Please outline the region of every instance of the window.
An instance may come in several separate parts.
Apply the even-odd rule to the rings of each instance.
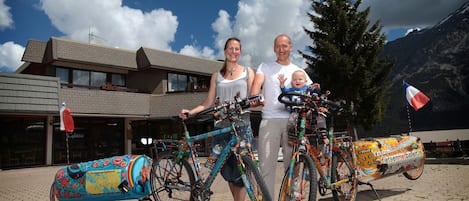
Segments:
[[[91,88],[94,88],[103,86],[110,82],[113,86],[126,87],[126,76],[123,74],[109,73],[103,72],[72,69],[60,67],[56,67],[55,70],[56,75],[60,80],[61,84],[67,84],[71,83],[74,85],[83,86],[87,86]]]
[[[91,86],[102,86],[106,84],[106,73],[100,72],[91,72]]]
[[[77,85],[81,85],[88,86],[90,85],[90,71],[79,70],[75,70],[74,68],[73,73],[73,81],[72,83]]]
[[[126,84],[125,80],[125,76],[121,74],[112,74],[111,79],[111,81],[112,85],[119,86],[125,86]]]
[[[168,73],[168,92],[174,92],[181,91],[185,91],[187,87],[187,75],[178,74],[172,73]]]
[[[190,76],[190,82],[192,82],[189,86],[188,90],[191,91],[207,91],[210,85],[210,77],[204,77],[200,76],[196,77],[194,76]]]
[[[60,78],[60,82],[64,84],[68,84],[69,82],[69,74],[70,70],[66,68],[62,68],[58,67],[56,69],[56,77]]]
[[[204,76],[187,75],[172,73],[168,73],[168,92],[181,92],[188,91],[186,92],[199,91],[207,91],[210,84],[210,77]]]

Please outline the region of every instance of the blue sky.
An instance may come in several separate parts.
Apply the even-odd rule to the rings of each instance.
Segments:
[[[0,0],[0,71],[9,72],[16,70],[22,63],[21,58],[28,40],[33,39],[46,41],[51,37],[60,37],[85,42],[90,42],[134,51],[141,46],[211,59],[223,59],[222,48],[227,37],[236,36],[242,40],[243,51],[240,63],[247,66],[257,67],[262,61],[270,61],[274,59],[273,46],[273,38],[280,33],[290,34],[295,49],[301,49],[312,42],[304,33],[302,26],[311,28],[312,24],[304,13],[310,12],[310,0],[241,0],[237,1],[214,0],[181,1],[175,0]],[[468,0],[394,0],[390,1],[374,0],[362,0],[362,7],[371,6],[369,18],[371,22],[379,20],[389,41],[404,36],[408,30],[433,26]],[[293,61],[299,65],[304,66],[303,58],[294,51]]]

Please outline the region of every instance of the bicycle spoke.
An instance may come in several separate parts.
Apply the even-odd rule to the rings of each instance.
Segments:
[[[332,189],[334,200],[339,201],[352,201],[356,199],[357,189],[357,183],[358,181],[355,169],[356,167],[352,154],[349,152],[341,152],[339,153],[334,153],[333,157],[332,166],[333,171],[332,174],[333,189]]]
[[[151,185],[154,199],[162,201],[171,200],[191,200],[191,183],[194,183],[194,176],[187,161],[182,160],[180,164],[175,163],[174,158],[170,153],[159,157],[158,161],[156,161],[152,169],[151,180]]]
[[[290,177],[289,171],[290,169],[286,170],[284,178],[281,185],[279,200],[284,201],[311,200],[316,201],[317,182],[316,184],[317,176],[314,164],[311,158],[305,155],[300,155],[299,160],[294,164],[293,169],[293,177]]]

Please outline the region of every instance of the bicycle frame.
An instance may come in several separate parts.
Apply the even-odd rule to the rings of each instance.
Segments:
[[[320,180],[324,181],[325,187],[329,189],[339,186],[343,183],[350,181],[350,177],[333,183],[331,181],[332,170],[333,171],[331,167],[332,163],[332,154],[338,154],[343,155],[347,152],[355,153],[354,147],[351,143],[351,136],[342,135],[338,137],[334,136],[333,128],[331,127],[328,132],[328,138],[329,144],[323,146],[327,146],[327,155],[325,155],[327,163],[325,163],[326,165],[321,164],[319,157],[322,151],[318,149],[318,145],[314,146],[310,145],[307,146],[311,157],[316,165],[318,172],[320,176]],[[355,167],[351,167],[351,164],[345,163],[351,171],[355,171]],[[352,164],[355,164],[356,159],[355,154],[352,154]],[[348,148],[351,148],[351,150],[344,150]]]
[[[233,103],[227,103],[222,107],[214,107],[218,109],[207,110],[210,111],[217,111],[223,107],[227,108],[225,112],[227,112],[223,119],[228,119],[230,124],[226,127],[191,136],[187,128],[185,121],[181,121],[184,129],[184,135],[183,139],[178,141],[178,149],[175,155],[175,161],[177,164],[181,164],[183,160],[189,160],[192,162],[191,166],[195,174],[195,185],[191,185],[191,189],[185,189],[196,193],[194,194],[203,200],[207,200],[211,194],[210,188],[219,172],[224,165],[231,153],[233,153],[237,161],[237,168],[239,171],[246,190],[248,195],[251,200],[256,200],[256,196],[253,189],[251,187],[252,182],[248,180],[245,169],[246,165],[242,157],[247,156],[253,160],[255,159],[251,149],[251,144],[243,139],[238,130],[238,122],[242,122],[244,121],[241,117],[244,113],[242,109],[247,106],[245,105],[236,104],[236,108],[231,108]],[[227,144],[223,146],[221,152],[217,158],[217,160],[206,176],[203,175],[197,151],[194,142],[217,136],[225,135],[230,134],[231,135]],[[163,142],[174,142],[174,140],[159,140]],[[247,163],[252,164],[254,163],[248,161]],[[155,149],[157,149],[155,143]]]
[[[340,132],[340,136],[335,136],[333,122],[333,115],[331,116],[327,134],[328,143],[320,144],[319,132],[314,125],[311,135],[315,143],[314,143],[306,136],[307,118],[316,118],[316,115],[320,115],[318,111],[318,104],[314,101],[322,101],[333,104],[332,102],[316,98],[302,94],[283,94],[279,97],[279,101],[287,105],[288,105],[288,102],[282,101],[283,96],[288,95],[299,95],[304,102],[300,104],[292,104],[294,110],[297,114],[296,127],[297,138],[293,138],[293,151],[288,174],[289,178],[293,178],[293,168],[296,162],[298,154],[305,153],[312,159],[320,176],[319,181],[319,191],[321,195],[325,195],[327,189],[332,189],[333,191],[340,188],[344,184],[351,182],[356,188],[357,176],[358,173],[356,163],[356,157],[351,136],[347,136]],[[341,157],[341,165],[345,164],[346,168],[350,175],[347,177],[339,179],[338,173],[335,172],[335,178],[333,183],[333,171],[337,171],[338,170],[333,169],[333,157],[336,157],[336,166],[337,164],[337,157]],[[320,157],[324,157],[326,162],[321,165]],[[325,146],[325,151],[320,150],[319,146]],[[291,179],[287,180],[289,187],[290,185]],[[307,114],[316,114],[309,116]]]

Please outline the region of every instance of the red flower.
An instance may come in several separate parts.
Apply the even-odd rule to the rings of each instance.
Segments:
[[[122,161],[120,165],[122,168],[126,167],[127,165],[128,164],[124,161]]]
[[[97,161],[95,162],[94,162],[92,166],[95,168],[97,168],[99,166],[99,162]]]
[[[115,166],[119,166],[119,164],[124,160],[120,157],[117,157],[113,159],[113,163]]]
[[[56,173],[56,178],[58,179],[62,178],[64,174],[64,170],[62,169],[60,170]]]
[[[107,158],[105,161],[104,159],[103,166],[106,166],[110,164],[110,162]]]
[[[80,194],[76,192],[77,193],[74,193],[73,197],[78,198],[82,196]]]
[[[60,190],[56,189],[54,189],[54,195],[58,198],[60,198],[61,197]]]
[[[64,191],[64,197],[69,198],[70,198],[71,194],[70,196],[70,192],[66,191],[65,193]]]
[[[64,178],[60,180],[61,186],[65,188],[66,187],[69,185],[69,181],[68,178]]]

